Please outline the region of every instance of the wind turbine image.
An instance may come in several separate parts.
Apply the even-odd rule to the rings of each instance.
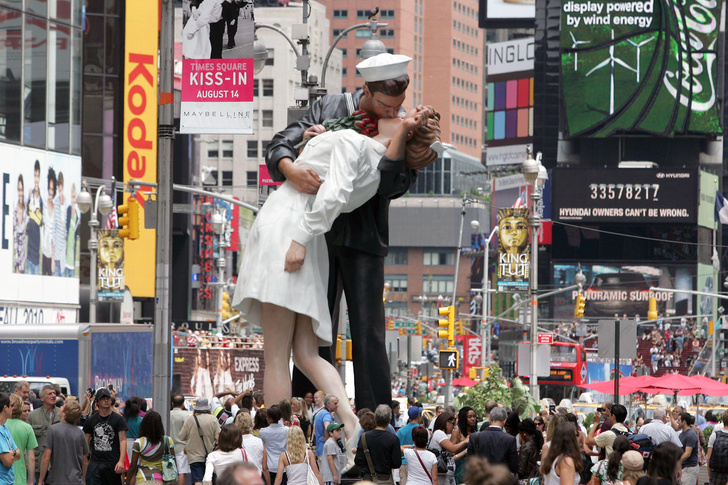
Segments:
[[[570,31],[569,33],[571,37],[573,42],[571,47],[574,49],[578,47],[579,46],[577,45],[590,43],[590,41],[577,41],[575,37],[573,32]],[[578,52],[575,52],[574,56],[575,60],[575,71],[579,70],[578,69]]]
[[[627,42],[636,47],[636,80],[639,84],[640,80],[640,57],[641,47],[655,39],[656,35],[638,44],[631,40]]]
[[[586,78],[596,71],[608,65],[610,66],[610,106],[609,113],[610,115],[614,113],[615,64],[617,64],[631,71],[637,73],[636,69],[632,68],[620,59],[614,57],[614,31],[611,30],[612,43],[610,44],[609,51],[609,57],[589,71],[585,76]]]

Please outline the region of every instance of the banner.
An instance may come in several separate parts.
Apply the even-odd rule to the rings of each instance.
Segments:
[[[466,335],[461,337],[463,342],[463,369],[462,374],[467,375],[470,368],[473,367],[480,367],[481,363],[481,353],[482,351],[481,338],[474,335]]]
[[[124,239],[120,237],[117,230],[99,230],[97,233],[98,244],[97,267],[97,295],[99,301],[122,301],[124,297],[125,282],[124,273]]]
[[[61,317],[71,323],[76,323],[76,312],[71,308],[77,308],[79,301],[80,235],[81,214],[75,201],[81,188],[81,157],[5,144],[0,145],[0,181],[0,282],[0,306],[15,308],[3,318],[5,322],[30,323],[54,323]],[[59,309],[64,307],[70,311],[61,316]]]
[[[204,0],[196,6],[183,2],[183,17],[182,28],[183,50],[180,129],[180,133],[252,134],[254,83],[253,41],[254,33],[253,0],[231,0],[223,2],[216,0]]]
[[[503,291],[526,291],[529,285],[530,267],[529,222],[529,210],[525,208],[503,208],[498,211],[499,242],[498,253],[498,290]]]
[[[247,390],[263,388],[263,377],[265,369],[265,364],[262,350],[256,349],[222,348],[217,349],[201,348],[175,348],[173,356],[173,377],[176,382],[178,378],[181,386],[180,392],[186,396],[205,397],[212,398],[215,393],[222,392],[228,389],[234,389],[236,393],[241,393]]]
[[[157,183],[157,147],[158,65],[159,3],[147,0],[126,0],[126,19],[134,19],[126,23],[125,39],[124,122],[123,154],[124,160],[124,183],[133,180]],[[141,192],[153,192],[152,187],[140,187],[135,197],[140,203],[140,236],[138,240],[130,240],[126,246],[125,263],[128,272],[126,283],[134,297],[153,297],[155,293],[156,247],[156,230],[145,228],[146,198]],[[125,204],[130,195],[126,193],[121,203]]]
[[[722,73],[718,63],[721,2],[698,0],[622,0],[565,0],[561,5],[561,86],[566,118],[566,135],[604,137],[625,133],[646,133],[668,137],[680,134],[722,135],[721,102]]]

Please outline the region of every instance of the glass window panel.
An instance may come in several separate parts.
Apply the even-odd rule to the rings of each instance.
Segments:
[[[84,134],[82,140],[83,172],[84,176],[90,177],[103,178],[103,137],[90,134]]]
[[[44,17],[48,17],[48,0],[25,0],[25,8],[26,12],[32,13]]]
[[[233,141],[231,140],[222,140],[221,143],[222,153],[222,157],[225,158],[232,158],[233,156]]]
[[[105,10],[107,14],[118,15],[122,15],[121,8],[121,4],[120,0],[105,0],[105,6],[106,6]]]
[[[121,101],[122,93],[119,87],[119,79],[112,77],[105,77],[104,80],[105,85],[103,101],[104,118],[103,129],[104,133],[111,134],[117,133],[116,127],[121,128],[122,124],[123,112]]]
[[[22,98],[21,93],[22,71],[22,36],[21,13],[0,7],[0,43],[3,47],[0,51],[0,140],[21,142],[21,120]]]
[[[250,158],[257,158],[258,156],[258,144],[257,140],[248,140],[247,143],[247,157]]]
[[[218,158],[219,156],[219,146],[217,141],[215,141],[207,144],[207,154],[208,158]]]
[[[70,23],[71,19],[72,0],[48,0],[49,18],[55,20],[65,23]]]
[[[47,21],[26,15],[25,20],[24,83],[24,130],[23,141],[25,145],[41,148],[46,148],[46,85],[47,63],[47,43],[48,39],[47,26]]]
[[[104,38],[103,17],[94,15],[87,15],[86,20],[86,29],[84,33],[84,41],[83,45],[84,51],[84,72],[87,73],[99,74],[103,72],[104,58],[103,50],[104,48]]]
[[[246,186],[249,187],[256,187],[258,182],[257,173],[256,171],[247,171],[246,174]]]
[[[103,13],[104,0],[85,0],[86,4],[86,13]]]
[[[273,96],[274,88],[274,81],[271,79],[264,79],[263,82],[263,96]]]
[[[109,179],[114,175],[119,176],[115,174],[114,167],[121,165],[115,163],[116,158],[121,156],[119,149],[119,138],[112,136],[102,136],[103,150],[103,173],[102,178]]]
[[[120,59],[123,57],[120,53],[122,35],[120,28],[121,23],[119,18],[113,17],[105,17],[105,24],[106,31],[105,40],[105,69],[107,74],[116,74],[120,72],[118,64]]]
[[[70,139],[70,110],[71,60],[71,42],[70,35],[71,31],[69,27],[50,22],[49,27],[49,42],[50,46],[48,64],[48,148],[59,151],[68,152]]]
[[[273,110],[262,110],[262,127],[273,127]]]
[[[82,73],[83,47],[82,32],[74,29],[73,34],[72,74],[72,92],[71,105],[72,117],[71,122],[72,126],[71,131],[71,153],[77,155],[81,155],[81,116],[82,94]]]
[[[233,172],[231,171],[222,171],[222,185],[227,186],[232,186],[233,184]]]
[[[103,84],[103,78],[98,76],[84,76],[84,92],[83,115],[83,127],[85,133],[101,133],[103,126]]]

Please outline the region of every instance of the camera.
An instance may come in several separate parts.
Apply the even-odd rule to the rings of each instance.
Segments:
[[[114,390],[114,388],[113,384],[109,384],[108,387],[109,390],[112,391]]]
[[[604,412],[604,408],[600,407],[598,408],[596,408],[596,412]]]
[[[90,387],[89,387],[86,392],[86,393],[91,394],[93,395],[94,393],[94,389]]]

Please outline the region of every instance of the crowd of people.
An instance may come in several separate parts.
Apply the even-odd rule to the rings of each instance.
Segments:
[[[56,387],[47,384],[34,404],[27,382],[18,381],[12,394],[0,394],[0,484],[86,484],[90,485],[153,484],[337,485],[345,475],[382,485],[508,485],[516,483],[550,485],[606,484],[617,485],[697,485],[700,464],[708,464],[711,485],[728,485],[728,411],[719,418],[712,411],[705,415],[714,430],[707,442],[707,457],[702,452],[705,439],[693,416],[681,407],[655,409],[651,420],[638,411],[635,421],[628,420],[625,406],[605,401],[597,410],[589,430],[566,408],[543,410],[532,418],[521,419],[516,409],[494,401],[486,403],[484,417],[470,407],[437,406],[433,416],[412,398],[405,413],[397,400],[369,409],[357,409],[358,426],[350,432],[338,417],[339,397],[320,391],[267,406],[262,392],[221,393],[212,398],[198,397],[190,405],[182,395],[172,395],[169,429],[165,430],[162,418],[145,400],[134,396],[119,404],[114,389],[101,388],[85,395],[82,402],[72,396],[58,397]],[[177,477],[165,476],[170,462],[175,465]]]
[[[174,331],[174,345],[179,347],[216,349],[225,348],[255,349],[259,350],[263,350],[263,339],[256,337],[236,337],[228,335],[217,334],[208,330],[197,330],[188,332]]]

